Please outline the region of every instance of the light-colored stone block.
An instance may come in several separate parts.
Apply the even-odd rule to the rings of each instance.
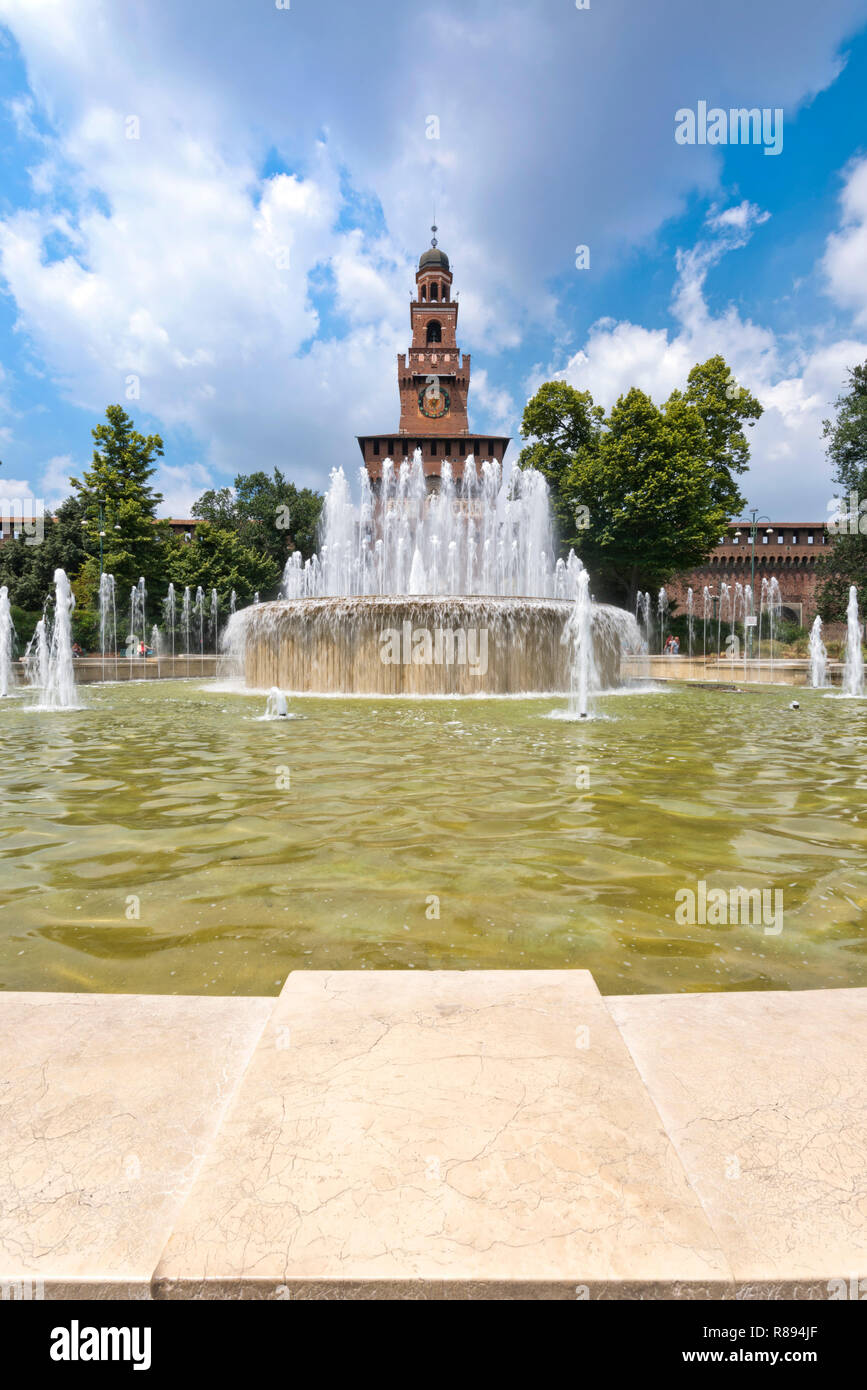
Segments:
[[[18,993],[0,995],[0,1282],[44,1284],[45,1297],[149,1298],[151,1275],[177,1213],[275,1002],[271,999]]]
[[[298,973],[290,977],[182,1211],[156,1274],[157,1297],[531,1297],[677,1296],[706,1297],[731,1291],[731,1273],[603,1001],[587,971]]]
[[[761,992],[690,995],[608,997],[607,1002],[734,1270],[741,1296],[829,1297],[828,1280],[867,1277],[867,988],[795,992]]]

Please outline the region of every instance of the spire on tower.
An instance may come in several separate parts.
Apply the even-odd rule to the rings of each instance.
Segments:
[[[432,247],[436,248],[438,244],[436,236],[436,232],[439,230],[435,222],[431,227],[431,230],[434,235],[433,235],[431,243]]]

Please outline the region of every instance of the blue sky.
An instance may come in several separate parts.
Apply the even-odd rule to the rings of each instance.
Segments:
[[[409,342],[408,305],[415,261],[428,242],[433,205],[461,298],[460,342],[473,356],[472,427],[516,435],[524,402],[541,381],[559,373],[606,405],[635,383],[661,401],[696,362],[719,350],[767,409],[751,438],[754,462],[743,486],[752,504],[785,520],[822,518],[832,492],[820,429],[850,365],[867,359],[867,0],[733,0],[720,11],[677,0],[650,5],[600,0],[579,11],[572,0],[440,0],[434,5],[297,0],[281,10],[270,0],[128,0],[0,0],[0,497],[35,495],[56,503],[91,455],[90,429],[110,401],[123,401],[141,428],[164,434],[163,510],[182,515],[200,492],[253,468],[279,466],[298,482],[323,487],[333,466],[358,467],[354,434],[393,428],[398,416],[395,357]],[[759,146],[680,146],[674,139],[676,110],[698,104],[784,109],[784,150],[768,157]],[[590,269],[575,269],[576,245],[590,246]]]

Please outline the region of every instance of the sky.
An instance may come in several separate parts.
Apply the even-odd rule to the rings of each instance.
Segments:
[[[821,431],[851,367],[867,357],[867,0],[731,0],[720,8],[683,0],[414,0],[413,4],[347,0],[0,0],[0,499],[35,497],[56,506],[92,456],[91,430],[110,403],[121,402],[143,432],[160,432],[166,448],[156,479],[166,515],[184,516],[206,487],[231,485],[236,473],[278,467],[297,484],[325,488],[332,467],[358,471],[357,434],[393,431],[399,417],[395,354],[407,350],[414,271],[435,217],[460,296],[459,343],[473,355],[470,428],[517,436],[524,404],[541,382],[559,375],[607,407],[633,385],[661,402],[697,362],[719,352],[766,409],[750,436],[752,463],[741,484],[749,504],[779,520],[823,520],[833,489]],[[679,143],[677,113],[700,105],[782,110],[782,150],[770,155],[761,144]]]

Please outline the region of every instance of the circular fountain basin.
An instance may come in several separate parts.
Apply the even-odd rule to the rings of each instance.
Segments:
[[[317,693],[389,695],[503,695],[569,691],[572,651],[563,636],[573,604],[562,600],[514,597],[368,596],[294,599],[261,604],[239,614],[239,640],[246,683],[251,688]],[[634,621],[628,613],[603,605],[593,605],[591,622],[596,666],[602,687],[619,685],[621,656],[630,642]]]

